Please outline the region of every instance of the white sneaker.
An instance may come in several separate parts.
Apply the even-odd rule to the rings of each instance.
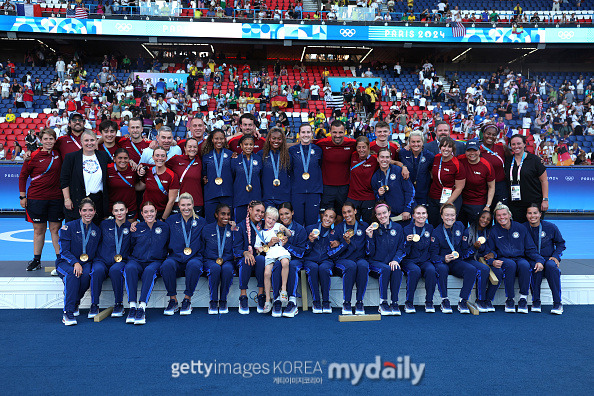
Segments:
[[[272,308],[272,302],[268,301],[265,304],[264,308],[262,313],[267,313],[271,312]]]
[[[282,307],[286,307],[288,303],[288,293],[285,291],[281,291],[280,294],[280,300],[282,304]]]

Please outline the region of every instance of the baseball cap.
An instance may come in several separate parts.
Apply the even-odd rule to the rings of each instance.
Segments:
[[[69,121],[73,120],[75,117],[79,117],[80,119],[84,119],[84,118],[81,114],[77,112],[73,112],[69,117]]]
[[[479,150],[479,142],[475,140],[471,140],[466,143],[466,151],[471,150]]]

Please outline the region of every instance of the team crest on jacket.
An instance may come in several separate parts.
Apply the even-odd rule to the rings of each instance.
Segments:
[[[547,232],[543,231],[541,233],[541,238],[542,238],[546,237],[546,233]]]
[[[258,165],[258,161],[257,160],[253,160],[253,165],[256,166]]]
[[[124,235],[128,235],[129,234],[129,230],[128,228],[124,228],[122,232],[123,232]]]
[[[96,231],[94,230],[91,231],[91,236],[95,237],[96,235]]]
[[[430,233],[427,231],[426,230],[424,234],[425,236],[425,237],[429,238],[430,237]]]
[[[231,232],[229,231],[226,232],[226,237],[231,237]]]
[[[67,230],[68,228],[69,227],[65,224],[60,228],[63,230]]]
[[[195,218],[192,223],[192,227],[196,227],[197,225],[197,221]]]
[[[334,235],[335,231],[333,230],[331,230],[330,233],[330,235]]]
[[[357,234],[356,232],[357,236],[361,236],[362,234],[362,230],[357,230]]]
[[[391,230],[390,231],[391,236],[395,236],[396,234],[396,230],[393,229]]]
[[[228,158],[228,154],[226,153],[224,153],[223,156],[224,158]],[[214,158],[214,155],[213,156]]]
[[[395,180],[396,179],[396,175],[395,174],[391,174],[390,177],[391,180]]]
[[[512,235],[513,238],[517,239],[519,238],[519,234],[518,232],[514,232]]]
[[[311,154],[315,154],[315,152],[313,148],[311,151]]]
[[[162,233],[162,229],[159,227],[158,226],[155,230],[155,234],[160,234]]]
[[[467,241],[467,236],[464,236],[463,239],[463,241]]]
[[[420,162],[424,163],[425,161],[426,163],[426,159],[423,155],[420,160]]]
[[[455,234],[458,238],[461,234],[461,231],[460,230],[456,230],[455,233]]]
[[[435,242],[435,237],[431,237],[431,242]]]

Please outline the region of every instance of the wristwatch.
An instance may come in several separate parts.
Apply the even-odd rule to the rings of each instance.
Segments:
[[[543,198],[543,201],[549,201],[549,198]]]
[[[26,196],[19,196],[20,201],[21,200],[26,199]]]

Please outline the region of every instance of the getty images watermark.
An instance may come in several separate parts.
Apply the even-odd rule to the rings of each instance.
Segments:
[[[349,381],[353,385],[358,385],[363,379],[392,381],[401,380],[410,381],[413,386],[419,384],[425,372],[425,363],[412,363],[409,355],[397,357],[395,361],[384,360],[379,356],[375,356],[374,362],[368,363],[344,363],[320,361],[281,361],[250,363],[237,363],[212,361],[206,362],[200,360],[180,363],[172,363],[171,368],[171,374],[174,379],[184,375],[193,374],[209,378],[217,376],[240,376],[247,379],[252,377],[271,376],[275,384],[321,384],[324,379],[335,381]]]

